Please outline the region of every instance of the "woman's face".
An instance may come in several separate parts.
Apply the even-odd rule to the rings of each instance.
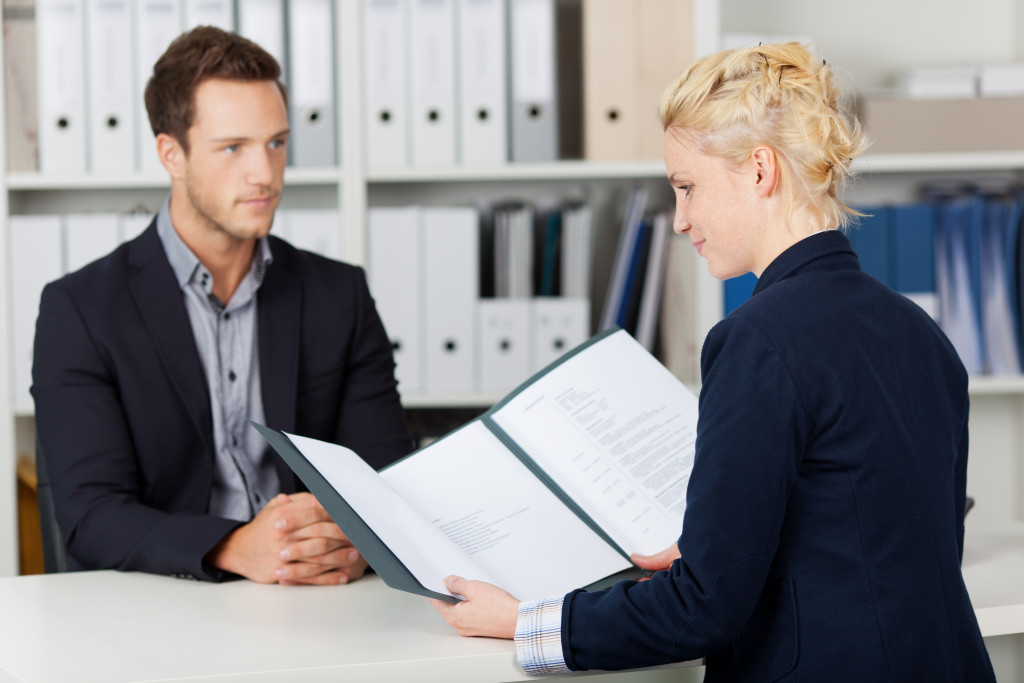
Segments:
[[[756,210],[757,186],[760,182],[753,164],[743,164],[736,168],[721,158],[701,153],[683,131],[671,127],[666,133],[664,141],[664,155],[667,174],[676,196],[674,230],[681,235],[687,234],[700,255],[707,260],[710,274],[719,279],[726,279],[752,272],[759,276],[768,263],[761,264],[762,240],[764,233],[763,217],[759,217]]]

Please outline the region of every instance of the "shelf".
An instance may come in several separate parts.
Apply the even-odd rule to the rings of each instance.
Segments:
[[[610,162],[594,162],[574,160],[543,163],[514,163],[492,166],[458,166],[384,169],[371,170],[367,174],[367,181],[371,183],[431,183],[516,180],[578,180],[646,178],[664,178],[666,174],[663,160]]]
[[[969,394],[973,396],[986,395],[1012,395],[1017,394],[1024,395],[1024,375],[1010,375],[1006,376],[977,376],[969,378]]]
[[[852,166],[855,171],[865,173],[901,173],[924,172],[945,173],[993,171],[1024,170],[1024,151],[992,151],[988,152],[947,152],[891,154],[870,154],[855,160]]]
[[[169,187],[169,180],[166,174],[116,173],[112,174],[58,173],[11,173],[6,176],[6,187],[12,191],[94,190],[149,189],[162,189]],[[341,168],[298,168],[288,167],[285,172],[285,184],[295,186],[337,185],[341,177]]]
[[[1024,524],[1018,521],[975,518],[970,513],[966,519],[966,526],[962,572],[984,638],[1024,632],[1024,583],[1019,578],[1024,575]]]

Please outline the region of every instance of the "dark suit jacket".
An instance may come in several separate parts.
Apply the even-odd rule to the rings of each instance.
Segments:
[[[57,517],[67,543],[70,568],[115,568],[211,579],[220,577],[203,564],[202,557],[240,523],[207,514],[215,462],[209,393],[182,295],[153,224],[137,238],[98,261],[47,286],[42,295],[35,342],[32,391],[35,401],[38,432],[52,482]],[[410,451],[411,443],[396,388],[392,352],[360,269],[296,249],[280,239],[270,237],[273,261],[258,292],[258,346],[265,420],[270,427],[346,445],[378,469]],[[274,453],[283,492],[300,491],[301,483]]]
[[[761,276],[752,298],[709,332],[702,355],[702,386],[695,458],[680,543],[681,559],[646,583],[623,582],[606,592],[570,594],[563,610],[563,650],[570,667],[614,669],[707,657],[706,681],[991,681],[993,674],[961,573],[968,432],[967,374],[947,339],[918,307],[863,273],[845,235],[828,231],[799,242],[777,258]]]

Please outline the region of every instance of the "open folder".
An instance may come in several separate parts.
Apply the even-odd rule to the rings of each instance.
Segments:
[[[452,602],[459,600],[446,589],[443,578],[453,574],[497,584],[521,599],[542,598],[582,587],[598,587],[639,572],[628,559],[630,553],[653,554],[673,545],[681,533],[686,488],[693,463],[697,413],[697,399],[632,337],[618,328],[598,335],[538,373],[480,417],[377,473],[353,452],[341,446],[255,426],[307,486],[384,581],[395,588]]]

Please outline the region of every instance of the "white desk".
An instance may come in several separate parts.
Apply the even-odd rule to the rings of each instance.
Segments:
[[[509,641],[459,638],[424,599],[387,588],[377,577],[368,577],[348,586],[320,588],[266,586],[244,581],[215,585],[142,574],[107,571],[0,579],[0,683],[32,683],[174,681],[232,683],[281,681],[315,683],[326,681],[444,683],[530,680],[515,665],[513,644]],[[969,519],[963,572],[985,637],[1024,632],[1024,524]],[[648,670],[628,673],[629,681],[648,682],[670,680],[682,671]]]
[[[0,579],[0,683],[39,683],[161,681],[239,683],[347,681],[353,683],[476,683],[529,680],[515,664],[514,646],[510,641],[459,637],[423,598],[391,589],[373,575],[345,587],[283,587],[242,581],[209,584],[144,574],[102,571]],[[661,669],[631,675],[630,680],[648,682],[670,680],[677,672]]]

